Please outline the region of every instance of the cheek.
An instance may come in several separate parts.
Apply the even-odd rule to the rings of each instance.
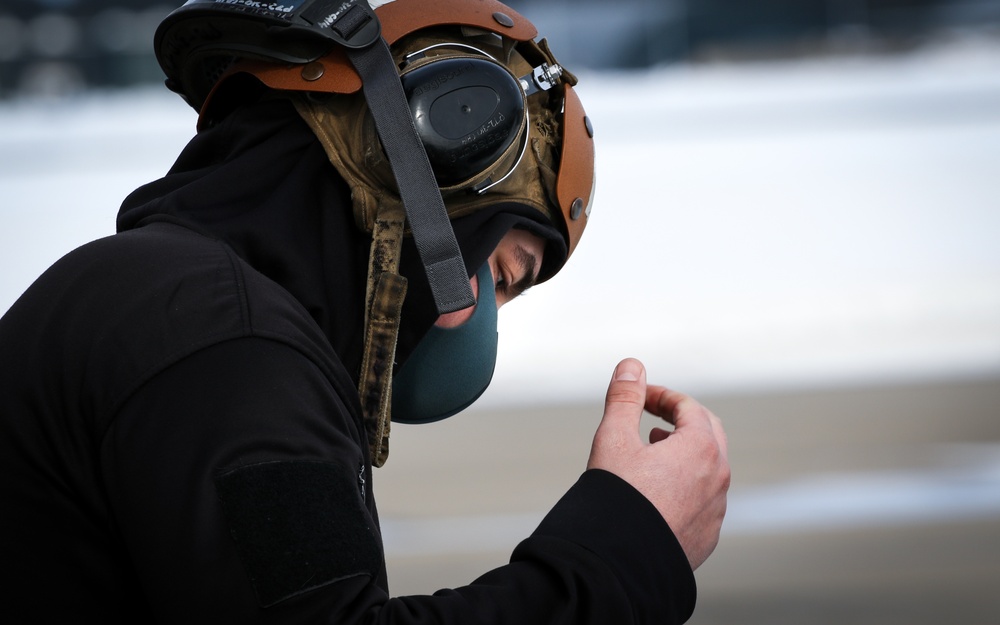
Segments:
[[[472,306],[461,310],[441,315],[435,323],[436,326],[444,328],[451,328],[458,327],[472,316],[475,306]],[[474,295],[478,300],[478,277],[474,275],[470,280],[470,282]]]

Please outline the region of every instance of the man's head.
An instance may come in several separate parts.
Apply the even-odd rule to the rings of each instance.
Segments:
[[[577,78],[559,66],[543,40],[536,44],[537,29],[525,18],[501,3],[489,0],[398,0],[373,3],[383,37],[390,45],[419,135],[429,155],[450,219],[509,202],[533,208],[563,235],[565,251],[549,254],[540,281],[557,272],[579,240],[589,214],[594,182],[592,130],[572,86]],[[332,112],[324,117],[330,159],[352,186],[358,225],[370,232],[380,205],[400,199],[370,114],[360,75],[331,28],[324,29],[316,16],[327,16],[327,5],[344,14],[351,2],[301,1],[254,8],[248,3],[225,4],[207,0],[191,0],[165,20],[156,35],[157,56],[168,77],[167,84],[201,113],[202,127],[213,123],[245,99],[259,97],[261,89],[304,96],[314,107]],[[372,29],[363,23],[351,45]]]
[[[411,353],[396,354],[396,335],[415,332],[400,308],[407,282],[425,278],[434,296],[437,324],[417,329],[420,349],[436,344],[434,362],[458,361],[456,349],[475,353],[486,382],[448,381],[449,388],[462,385],[453,403],[460,409],[480,394],[492,375],[492,359],[478,357],[495,350],[495,313],[492,328],[464,321],[483,312],[471,297],[449,295],[475,286],[480,296],[488,289],[500,306],[529,285],[547,280],[561,268],[578,242],[589,217],[594,178],[593,131],[573,87],[577,79],[558,64],[530,21],[495,0],[395,0],[380,3],[374,13],[363,0],[304,0],[276,5],[191,0],[164,20],[156,35],[157,56],[168,77],[167,84],[200,112],[200,128],[210,127],[245,102],[268,98],[289,99],[323,146],[329,160],[350,187],[356,225],[372,236],[366,303],[366,352],[359,386],[376,458],[385,459],[389,398],[392,381],[393,355],[405,360]],[[402,238],[412,234],[424,269],[419,277],[400,264]],[[390,320],[390,332],[374,337],[375,319]],[[435,239],[450,239],[453,252],[433,244]],[[419,377],[417,392],[427,394],[426,377]],[[477,223],[475,231],[462,231],[458,223]],[[425,209],[436,202],[441,215]],[[412,309],[415,294],[411,288],[407,303]],[[452,411],[436,408],[438,418]]]

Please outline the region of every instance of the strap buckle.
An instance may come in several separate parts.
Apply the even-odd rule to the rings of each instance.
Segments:
[[[381,27],[374,11],[367,0],[315,0],[300,11],[296,17],[308,24],[309,30],[350,49],[367,48],[381,37]]]

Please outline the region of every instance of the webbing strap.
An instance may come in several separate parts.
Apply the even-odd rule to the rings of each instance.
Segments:
[[[373,465],[377,467],[385,463],[388,453],[388,441],[390,425],[391,385],[401,311],[408,282],[398,272],[406,219],[403,207],[397,202],[379,204],[372,229],[365,303],[364,341],[358,388],[362,405]],[[333,113],[321,104],[301,95],[283,95],[293,102],[300,115],[313,131],[334,165],[339,168],[338,149],[331,123]]]
[[[359,380],[359,395],[362,403],[373,466],[382,467],[387,460],[390,428],[391,388],[395,352],[402,307],[406,292],[407,280],[397,273],[404,229],[404,215],[397,205],[396,209],[380,207],[378,216],[374,223],[372,244],[370,249],[368,281],[366,295],[366,313],[363,357]]]
[[[475,300],[459,247],[424,147],[417,134],[388,44],[380,36],[373,44],[361,49],[347,49],[348,56],[361,77],[366,101],[373,117],[378,134],[394,174],[410,228],[440,315],[474,306]]]

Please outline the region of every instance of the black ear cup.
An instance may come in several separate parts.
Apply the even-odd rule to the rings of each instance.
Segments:
[[[401,80],[418,134],[422,140],[439,186],[449,186],[462,182],[492,168],[508,148],[519,139],[525,113],[524,94],[515,78],[497,63],[484,59],[452,57],[432,61],[403,74]]]

